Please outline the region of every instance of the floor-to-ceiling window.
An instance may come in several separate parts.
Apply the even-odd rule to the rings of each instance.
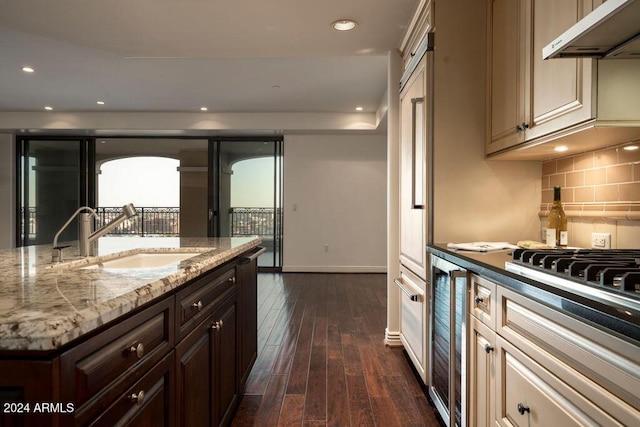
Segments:
[[[94,175],[93,171],[94,141],[90,138],[59,138],[17,137],[18,163],[17,167],[18,201],[16,241],[17,246],[52,243],[55,234],[79,207],[93,203]],[[77,226],[70,224],[59,237],[59,241],[77,240]]]
[[[282,166],[282,139],[246,138],[228,138],[212,140],[212,184],[211,215],[212,221],[210,234],[216,236],[259,236],[262,240],[262,245],[268,250],[258,258],[258,266],[264,269],[268,268],[279,269],[282,264]]]

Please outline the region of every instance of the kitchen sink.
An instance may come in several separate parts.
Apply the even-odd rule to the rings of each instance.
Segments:
[[[187,252],[169,252],[165,253],[151,252],[143,252],[124,256],[117,258],[92,264],[78,268],[87,269],[129,269],[152,268],[164,267],[170,264],[177,263],[199,255],[201,253]]]
[[[93,259],[89,259],[77,260],[59,264],[52,265],[53,268],[66,269],[146,269],[163,267],[181,262],[197,256],[205,252],[214,250],[216,248],[190,248],[185,250],[177,249],[155,249],[151,250],[143,249],[136,250],[135,252],[128,251],[104,256]]]

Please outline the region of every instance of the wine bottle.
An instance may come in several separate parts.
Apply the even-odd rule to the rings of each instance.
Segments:
[[[548,218],[548,227],[547,232],[552,235],[555,234],[555,242],[547,242],[547,244],[555,243],[555,247],[566,247],[568,244],[568,236],[566,215],[563,209],[561,201],[561,188],[557,186],[554,189],[554,199]]]

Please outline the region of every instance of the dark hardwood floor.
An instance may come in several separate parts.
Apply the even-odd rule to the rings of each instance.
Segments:
[[[440,425],[401,349],[385,347],[383,341],[386,322],[386,293],[385,274],[301,274],[293,273],[273,274],[259,273],[258,278],[258,358],[250,376],[245,394],[233,421],[234,426],[256,425],[341,426],[436,426]]]

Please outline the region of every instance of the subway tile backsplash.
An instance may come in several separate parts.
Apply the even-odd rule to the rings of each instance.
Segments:
[[[540,215],[542,228],[546,226],[546,217],[553,199],[553,186],[561,186],[563,204],[568,217],[570,245],[581,247],[590,247],[591,232],[606,232],[612,234],[612,248],[640,248],[640,150],[628,151],[621,146],[604,149],[544,162],[542,166],[541,188],[542,194]]]
[[[578,155],[544,162],[542,169],[542,203],[547,204],[553,201],[553,186],[561,186],[563,203],[572,203],[602,205],[613,203],[631,205],[640,203],[640,150],[627,151],[620,146]]]

